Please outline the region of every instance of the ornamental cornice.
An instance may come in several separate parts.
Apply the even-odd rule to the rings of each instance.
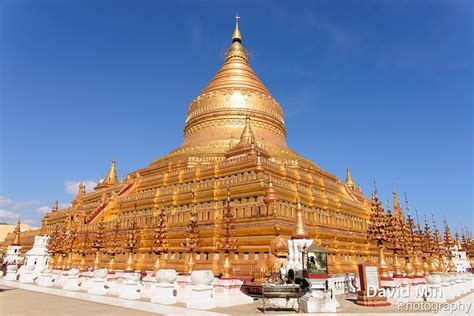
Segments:
[[[227,111],[222,113],[214,113],[214,115],[210,115],[209,119],[204,118],[194,123],[191,123],[186,126],[184,132],[184,136],[187,137],[193,133],[200,130],[209,128],[234,127],[241,127],[245,126],[245,113],[239,113],[243,116],[239,118],[229,118]],[[283,126],[282,126],[276,121],[272,122],[268,122],[265,120],[256,119],[252,121],[252,127],[257,128],[261,128],[272,132],[278,135],[279,137],[284,138],[286,137],[286,132]]]

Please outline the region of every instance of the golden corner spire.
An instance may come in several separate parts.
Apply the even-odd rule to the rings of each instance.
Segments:
[[[373,188],[372,199],[374,199],[378,198],[378,191],[376,185],[376,181],[374,178],[373,183]]]
[[[275,190],[273,186],[273,183],[271,175],[269,175],[268,180],[268,186],[266,191],[266,195],[264,200],[265,204],[269,205],[278,200],[278,198]]]
[[[21,222],[19,217],[18,220],[18,221],[16,226],[14,230],[14,234],[15,234],[13,243],[10,245],[15,246],[20,246],[20,234],[21,226],[20,228]]]
[[[85,184],[81,181],[79,185],[78,196],[84,196],[86,193],[86,188]]]
[[[112,163],[106,178],[105,181],[108,184],[117,184],[118,180],[117,179],[116,167],[115,169],[116,162],[115,157],[112,161]]]
[[[53,207],[51,210],[51,212],[57,212],[59,209],[58,200],[55,200]]]
[[[295,227],[292,234],[291,238],[294,239],[309,239],[309,236],[305,230],[304,225],[304,211],[301,204],[301,201],[298,194],[296,201],[297,206],[296,213],[296,218]]]
[[[350,170],[350,167],[347,167],[346,171],[346,175],[345,186],[351,189],[353,189],[355,188],[355,184],[352,178]]]
[[[241,135],[239,144],[254,144],[255,142],[255,136],[252,130],[249,116],[247,116],[246,119],[245,127],[244,128]]]
[[[238,14],[236,14],[235,19],[235,29],[232,35],[232,42],[233,42],[237,41],[241,43],[242,39],[238,24],[238,19],[239,21],[240,17]]]

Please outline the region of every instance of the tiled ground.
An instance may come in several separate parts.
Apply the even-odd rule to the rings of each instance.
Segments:
[[[0,284],[0,315],[78,315],[82,316],[103,315],[184,315],[199,316],[205,314],[212,315],[263,315],[261,311],[262,303],[260,299],[251,304],[228,308],[217,308],[209,311],[209,313],[184,308],[186,304],[177,304],[169,307],[155,304],[148,303],[144,300],[143,305],[154,306],[153,314],[144,310],[129,309],[140,302],[123,300],[111,297],[103,297],[93,296],[85,294],[82,299],[78,299],[43,293],[20,289]],[[355,296],[350,296],[346,297],[339,297],[339,301],[342,307],[338,309],[337,315],[342,315],[348,313],[352,315],[377,315],[381,314],[388,315],[408,311],[404,310],[398,311],[397,307],[393,306],[380,308],[372,308],[362,307],[354,304]],[[281,311],[271,310],[270,314],[287,315],[293,315],[296,313],[291,310]],[[474,294],[470,293],[469,297],[465,297],[460,300],[474,302]],[[88,301],[88,296],[108,304],[103,304],[96,301]],[[64,291],[59,291],[70,295],[76,292]],[[169,309],[160,314],[164,307]],[[42,287],[34,287],[41,291]],[[424,315],[430,315],[433,313],[429,312]],[[130,308],[126,308],[127,304]],[[415,315],[423,315],[419,313]]]
[[[0,315],[7,315],[68,315],[86,316],[97,315],[149,315],[158,315],[153,313],[148,313],[140,311],[91,302],[64,297],[12,288],[0,284]]]

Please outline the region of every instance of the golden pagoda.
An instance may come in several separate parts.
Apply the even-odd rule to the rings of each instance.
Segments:
[[[235,274],[250,274],[255,266],[260,266],[271,255],[270,246],[276,235],[282,240],[290,238],[295,229],[298,233],[304,222],[305,237],[315,239],[328,253],[329,273],[355,272],[355,264],[377,255],[377,245],[367,240],[367,227],[370,214],[370,201],[355,184],[348,167],[346,183],[288,147],[286,140],[287,132],[282,108],[251,68],[248,51],[244,48],[239,25],[236,23],[224,63],[207,85],[189,106],[185,120],[183,144],[167,155],[154,160],[147,166],[129,173],[123,181],[117,178],[117,161],[113,160],[106,177],[98,183],[92,192],[86,192],[83,183],[70,207],[59,209],[55,206],[44,223],[44,229],[49,235],[72,220],[80,224],[78,235],[73,242],[72,263],[78,265],[85,256],[81,249],[87,232],[96,232],[102,219],[107,230],[99,266],[113,262],[115,269],[127,268],[127,259],[132,258],[141,269],[152,270],[156,261],[154,224],[159,216],[166,221],[167,246],[160,255],[160,266],[185,271],[187,262],[192,262],[194,269],[211,269],[216,273],[222,272],[225,257],[229,256]],[[231,251],[223,250],[220,240],[230,204],[233,221],[232,236],[226,236],[236,242]],[[127,230],[132,224],[138,226],[140,242],[134,251],[116,251],[116,244],[126,244]],[[192,249],[182,241],[189,237],[189,222],[195,223],[194,238],[199,241]],[[92,254],[85,257],[85,265],[92,265],[97,257]],[[394,215],[399,216],[398,204],[394,204]],[[111,241],[114,227],[120,231]]]

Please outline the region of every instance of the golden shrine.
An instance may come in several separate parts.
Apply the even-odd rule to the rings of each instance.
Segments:
[[[105,179],[100,180],[93,192],[87,192],[83,183],[69,208],[59,209],[57,201],[51,211],[44,216],[40,233],[51,235],[50,250],[54,254],[52,265],[60,267],[89,266],[131,270],[156,270],[163,267],[184,271],[195,269],[210,269],[215,273],[242,275],[264,275],[276,265],[287,250],[286,242],[296,229],[298,235],[311,238],[327,251],[329,273],[356,272],[357,264],[369,259],[382,259],[382,267],[385,263],[384,253],[397,270],[401,270],[398,254],[414,256],[415,272],[420,273],[420,260],[433,253],[441,253],[429,232],[407,225],[395,190],[393,194],[394,211],[386,216],[375,194],[371,199],[365,196],[352,178],[349,168],[344,182],[292,150],[287,145],[283,110],[251,68],[247,51],[242,44],[242,38],[237,21],[230,45],[227,51],[224,64],[200,94],[190,103],[185,122],[183,144],[167,155],[153,161],[147,166],[130,173],[119,182],[114,159]],[[419,246],[425,236],[433,247],[422,253]],[[23,251],[30,249],[33,235],[22,241]],[[409,239],[400,241],[406,245],[412,245],[412,249],[402,249],[401,245],[395,245],[401,235]],[[433,264],[433,269],[441,269],[440,265]]]

